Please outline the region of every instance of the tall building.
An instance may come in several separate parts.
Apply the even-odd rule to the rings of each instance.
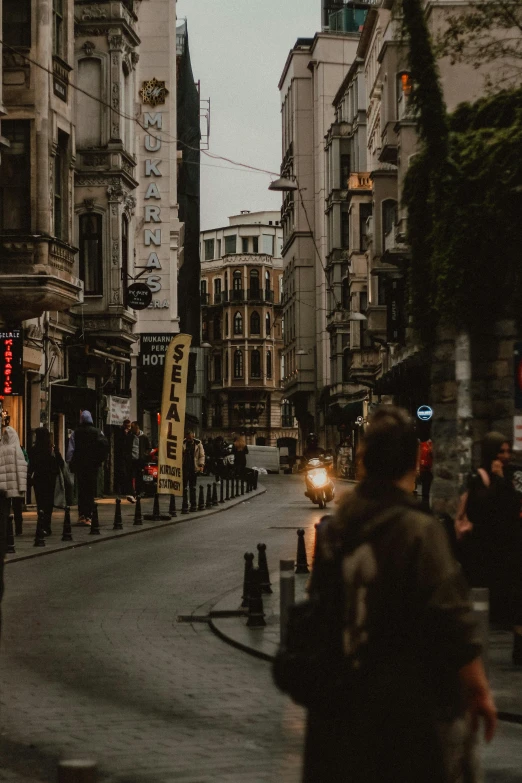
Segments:
[[[228,439],[235,433],[245,435],[250,444],[288,446],[290,455],[296,453],[297,435],[290,403],[284,394],[281,383],[282,373],[283,322],[282,317],[282,231],[279,212],[245,212],[229,218],[229,226],[201,232],[202,273],[201,284],[202,314],[202,335],[204,343],[208,343],[209,387],[205,432],[213,437],[221,435]]]

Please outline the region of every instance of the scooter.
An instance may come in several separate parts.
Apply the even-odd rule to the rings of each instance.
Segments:
[[[321,459],[315,458],[307,461],[305,469],[305,474],[306,492],[304,493],[314,504],[318,504],[321,509],[326,508],[327,503],[333,500],[335,491],[334,484],[330,477],[328,468],[331,468],[333,462],[332,458]]]

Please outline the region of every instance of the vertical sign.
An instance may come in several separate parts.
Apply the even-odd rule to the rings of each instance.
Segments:
[[[404,311],[405,297],[405,286],[403,278],[391,278],[387,283],[386,299],[387,309],[387,342],[396,342],[403,345],[405,341],[405,315]]]
[[[0,395],[6,396],[23,394],[23,375],[22,362],[23,346],[22,329],[0,330]]]
[[[182,473],[182,449],[185,421],[186,395],[191,335],[179,334],[172,339],[165,355],[158,457],[158,494],[168,494],[182,496],[183,492]]]

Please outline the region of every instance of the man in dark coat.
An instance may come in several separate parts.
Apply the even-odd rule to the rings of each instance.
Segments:
[[[131,476],[134,483],[134,496],[142,495],[143,491],[143,469],[149,460],[151,448],[149,439],[141,430],[138,422],[134,421],[131,425],[131,431],[129,437],[129,444],[131,460]],[[128,494],[127,499],[132,503],[136,498]]]
[[[80,417],[80,426],[75,430],[70,439],[66,457],[71,471],[76,474],[78,489],[78,524],[90,525],[94,508],[98,471],[101,465],[107,457],[109,448],[107,440],[101,431],[94,426],[92,417],[89,411],[83,410]]]

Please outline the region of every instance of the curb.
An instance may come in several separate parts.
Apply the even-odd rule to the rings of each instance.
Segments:
[[[226,505],[197,514],[192,513],[184,515],[180,518],[175,518],[170,521],[160,523],[145,527],[137,526],[137,529],[127,530],[118,534],[114,534],[97,536],[93,536],[93,540],[84,541],[77,543],[72,542],[70,545],[65,545],[55,549],[43,550],[28,554],[12,557],[4,560],[4,565],[16,562],[20,562],[38,557],[47,556],[78,548],[92,545],[122,538],[137,534],[154,531],[163,528],[177,525],[190,520],[202,519],[222,512],[263,494],[268,490],[261,485],[259,485],[257,490],[230,501]]]
[[[213,633],[219,638],[231,646],[252,656],[271,663],[275,657],[261,650],[257,650],[232,638],[219,629],[212,620],[217,618],[212,618],[212,611],[209,616],[209,620],[208,624]]]

